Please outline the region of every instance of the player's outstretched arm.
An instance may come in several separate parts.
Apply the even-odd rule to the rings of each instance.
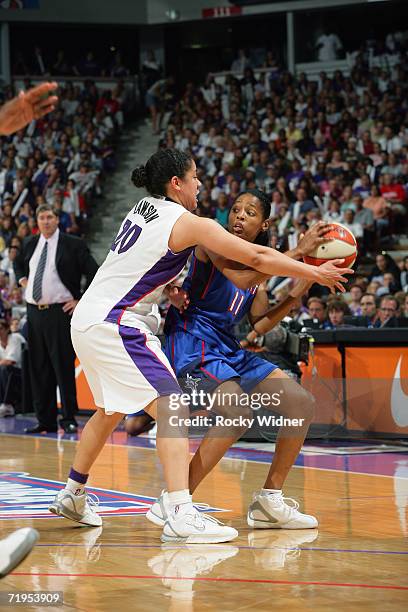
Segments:
[[[323,285],[333,289],[341,283],[348,281],[344,274],[353,274],[353,269],[339,269],[335,267],[343,260],[335,260],[319,267],[309,265],[293,260],[273,249],[246,242],[241,239],[231,235],[213,220],[203,219],[188,213],[181,216],[174,225],[169,242],[170,249],[176,252],[198,244],[213,252],[243,264],[258,271],[270,276],[276,275],[289,276],[306,279]]]
[[[25,92],[21,91],[18,96],[9,101],[0,108],[0,134],[7,135],[25,127],[34,119],[38,119],[50,112],[53,111],[58,100],[57,96],[49,94],[58,87],[57,82],[45,82]]]
[[[248,289],[269,279],[271,275],[266,275],[255,270],[244,267],[242,265],[225,258],[210,251],[206,252],[218,270],[240,289]],[[325,234],[333,227],[326,222],[318,222],[303,235],[302,234],[297,246],[284,254],[292,259],[301,259],[303,256],[308,255],[312,252],[319,246],[332,240],[325,238]]]

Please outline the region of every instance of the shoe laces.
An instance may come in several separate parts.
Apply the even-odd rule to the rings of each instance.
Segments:
[[[202,532],[205,528],[205,521],[206,515],[202,514],[195,509],[191,512],[189,512],[186,518],[188,523],[196,528]]]
[[[213,523],[215,523],[219,525],[224,525],[224,523],[223,523],[215,517],[211,515],[205,513],[201,513],[200,516],[204,518],[203,519]]]
[[[286,504],[288,506],[295,511],[297,511],[299,507],[299,502],[293,498],[287,497],[282,496],[282,502]]]
[[[285,505],[289,508],[294,511],[297,511],[299,507],[299,502],[296,500],[292,498],[283,496],[283,494],[281,493],[271,493],[266,496],[272,501],[277,503],[275,504],[280,506]]]

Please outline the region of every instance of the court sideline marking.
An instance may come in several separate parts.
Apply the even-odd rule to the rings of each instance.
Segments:
[[[389,478],[401,480],[408,480],[408,476],[399,476],[369,473],[329,468],[324,468],[315,466],[293,465],[293,468],[307,469],[324,471],[347,474],[353,474],[365,476]],[[136,446],[111,442],[106,442],[105,446],[120,447],[130,449],[156,451],[156,447],[144,446]],[[221,461],[227,460],[236,461],[249,461],[247,462],[263,465],[267,464],[267,462],[249,458],[224,456]],[[58,443],[62,442],[75,443],[80,442],[78,440],[50,438],[40,435],[33,436],[30,436],[30,439],[39,439],[51,441]],[[4,436],[17,437],[28,439],[25,435],[7,433],[3,433]],[[252,450],[250,449],[244,449],[241,447],[233,447],[233,450],[241,450],[245,452]],[[190,453],[192,456],[193,452]]]
[[[141,575],[107,574],[63,573],[31,572],[12,572],[10,576],[68,577],[80,577],[106,578],[125,579],[141,579],[145,580],[149,579],[158,580],[187,580],[207,582],[247,583],[254,584],[271,584],[291,586],[293,585],[306,586],[340,587],[359,588],[397,590],[408,590],[408,586],[396,585],[379,585],[351,583],[322,582],[318,581],[291,581],[264,579],[254,579],[219,577],[163,576]]]

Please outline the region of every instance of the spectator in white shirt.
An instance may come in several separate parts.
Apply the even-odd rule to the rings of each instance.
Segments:
[[[339,53],[343,48],[340,38],[336,34],[332,33],[328,34],[324,32],[317,38],[315,45],[317,52],[317,57],[318,61],[332,61],[337,59]]]
[[[79,217],[80,211],[78,192],[75,181],[71,179],[67,181],[66,192],[65,190],[64,194],[62,206],[62,210],[70,215],[75,221],[75,217]]]
[[[0,321],[0,417],[13,416],[15,412],[12,402],[13,394],[15,397],[16,386],[21,387],[21,367],[22,347],[24,340],[20,334],[11,334],[8,323],[3,318]]]
[[[17,246],[10,245],[8,249],[8,253],[1,261],[0,266],[0,270],[7,273],[9,278],[9,287],[12,288],[16,285],[16,280],[14,270],[14,261],[18,255],[19,249]]]
[[[245,50],[241,49],[238,52],[238,57],[232,62],[231,69],[232,72],[236,72],[242,74],[244,73],[245,69],[251,67],[251,63],[249,59],[245,54]]]
[[[78,172],[75,172],[68,176],[70,180],[74,180],[78,188],[79,193],[83,194],[87,192],[92,189],[95,184],[99,171],[91,171],[87,164],[81,164]]]
[[[384,126],[384,132],[383,136],[379,138],[378,142],[380,143],[382,150],[387,151],[387,153],[397,153],[401,150],[402,146],[402,142],[399,136],[395,136],[393,130],[391,126]]]
[[[344,213],[344,219],[342,223],[347,228],[352,232],[356,239],[361,239],[363,236],[364,230],[363,232],[363,227],[360,223],[356,223],[354,220],[355,214],[353,210],[349,208]]]
[[[12,316],[14,319],[17,318],[20,320],[26,316],[27,307],[25,302],[23,298],[22,289],[19,287],[15,287],[10,291],[9,301],[11,308]]]
[[[331,198],[329,205],[328,210],[323,216],[323,220],[330,223],[335,222],[341,222],[342,216],[340,210],[341,206],[339,201],[335,198]]]

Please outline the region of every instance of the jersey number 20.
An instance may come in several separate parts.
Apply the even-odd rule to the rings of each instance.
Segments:
[[[134,245],[138,238],[142,230],[142,228],[136,224],[132,224],[130,220],[126,220],[122,228],[116,237],[111,246],[111,251],[116,251],[119,244],[119,248],[117,253],[120,254],[125,252]]]

